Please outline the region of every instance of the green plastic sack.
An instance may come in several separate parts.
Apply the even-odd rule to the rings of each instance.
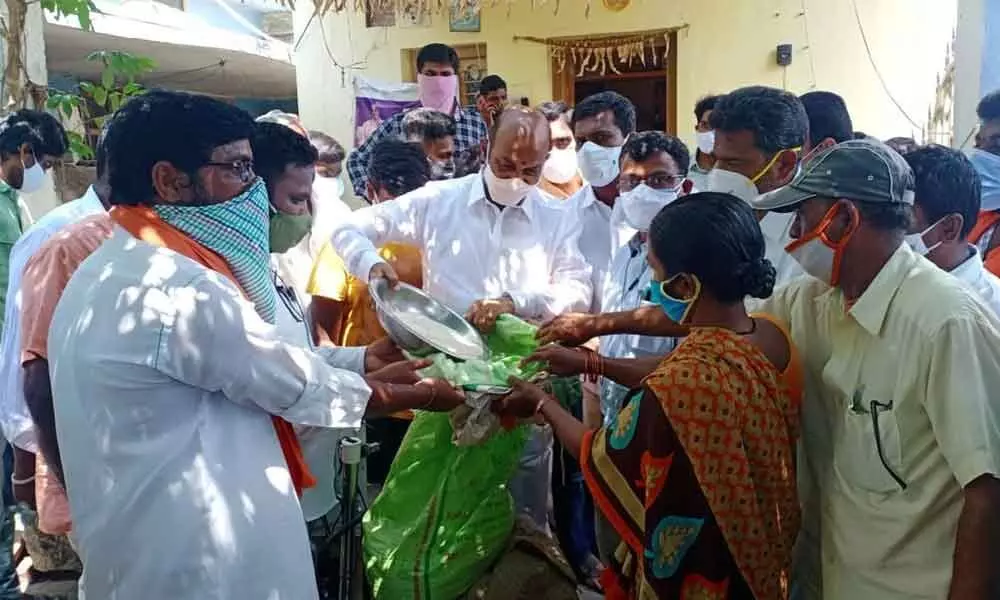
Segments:
[[[443,354],[434,354],[429,357],[434,363],[420,372],[423,377],[442,378],[456,386],[473,385],[506,385],[511,376],[527,380],[541,371],[541,365],[534,363],[521,366],[521,361],[532,354],[539,347],[536,338],[537,327],[513,315],[506,314],[499,316],[495,329],[486,336],[486,344],[491,353],[488,360],[456,361]]]
[[[504,550],[512,530],[514,519],[513,503],[505,484],[514,474],[527,437],[527,428],[521,427],[494,436],[481,445],[456,448],[451,442],[452,430],[447,414],[419,412],[416,416],[405,437],[382,492],[373,503],[363,522],[363,544],[366,569],[374,600],[454,600],[467,591],[491,566]]]
[[[375,600],[453,600],[467,591],[491,566],[507,546],[514,523],[514,506],[506,485],[515,472],[527,438],[528,429],[523,426],[497,433],[481,444],[459,447],[452,443],[453,430],[447,414],[418,412],[404,439],[381,492],[365,517],[363,542],[367,573]],[[489,360],[455,361],[442,354],[432,356],[433,364],[420,373],[426,377],[442,378],[456,385],[505,385],[511,375],[527,379],[540,370],[540,365],[519,365],[538,345],[535,339],[536,327],[512,315],[502,315],[486,340],[490,353]]]

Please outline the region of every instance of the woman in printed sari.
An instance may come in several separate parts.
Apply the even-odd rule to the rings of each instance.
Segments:
[[[690,335],[650,374],[641,378],[620,413],[609,426],[590,432],[539,387],[513,380],[514,391],[495,405],[495,411],[524,418],[534,416],[548,421],[567,449],[577,449],[587,483],[599,507],[623,540],[602,579],[608,599],[723,598],[781,599],[788,596],[792,548],[799,526],[794,460],[802,376],[796,352],[782,326],[763,315],[748,315],[743,304],[747,296],[765,298],[771,294],[776,272],[765,256],[764,240],[751,209],[740,199],[725,194],[703,193],[686,196],[664,207],[651,225],[649,262],[654,274],[649,297],[676,322],[690,326]]]

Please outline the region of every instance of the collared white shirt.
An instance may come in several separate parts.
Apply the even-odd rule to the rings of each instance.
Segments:
[[[12,247],[3,332],[0,344],[0,423],[5,438],[17,447],[36,454],[38,449],[32,421],[23,394],[23,374],[21,362],[21,284],[24,268],[29,259],[55,234],[64,227],[93,214],[99,214],[105,210],[92,185],[80,198],[57,207],[45,215],[25,232]]]
[[[117,227],[110,239],[79,266],[58,302],[50,329],[49,350],[56,423],[77,544],[84,566],[80,597],[164,600],[180,598],[233,598],[314,599],[318,597],[305,525],[270,415],[298,424],[354,429],[359,427],[370,393],[361,376],[330,367],[319,354],[281,342],[275,327],[263,322],[232,281],[168,249],[152,247]]]
[[[697,162],[697,152],[691,157],[691,161],[688,172],[687,177],[693,184],[691,193],[694,193],[707,191],[708,175],[712,169],[703,169]]]
[[[759,223],[765,242],[765,257],[772,263],[777,273],[775,286],[779,287],[790,282],[799,277],[807,274],[792,256],[785,251],[786,246],[792,241],[790,230],[795,214],[789,213],[767,212]]]
[[[391,242],[409,243],[422,251],[424,290],[460,314],[478,300],[508,295],[513,299],[518,316],[531,319],[548,319],[569,311],[587,311],[592,301],[591,271],[579,249],[581,222],[574,213],[549,206],[534,186],[520,205],[502,210],[486,199],[482,175],[474,174],[463,178],[433,183],[395,199],[353,212],[350,223],[333,232],[331,243],[352,274],[366,282],[372,266],[384,262],[375,248]]]
[[[312,191],[312,203],[313,223],[309,237],[309,252],[314,261],[336,227],[349,219],[353,211],[350,206],[342,200],[343,188],[342,178],[321,177],[317,175],[314,180]]]
[[[602,313],[631,311],[647,303],[647,293],[652,276],[652,270],[647,261],[648,245],[636,234],[627,244],[617,249],[603,287],[604,295],[600,309]],[[676,338],[671,338],[625,334],[600,337],[601,354],[610,358],[635,358],[664,355],[672,351],[676,345]],[[605,425],[609,425],[620,410],[629,388],[602,377],[600,393],[602,413]]]
[[[596,197],[592,185],[587,184],[568,199],[558,205],[565,210],[575,212],[581,222],[582,228],[579,245],[582,254],[592,269],[591,279],[593,290],[591,310],[598,311],[604,296],[602,289],[614,253],[635,231],[628,230],[618,215],[620,211],[615,211]]]
[[[953,270],[950,273],[971,287],[988,306],[994,310],[996,315],[1000,315],[1000,278],[986,270],[979,251],[975,246],[970,245],[972,255]]]
[[[295,429],[307,464],[317,484],[302,491],[300,502],[305,520],[311,521],[327,514],[336,503],[338,462],[336,451],[339,440],[348,435],[361,436],[361,430],[327,428],[299,425]],[[298,300],[294,288],[282,279],[276,270],[277,255],[271,254],[272,274],[278,296],[275,324],[278,337],[284,342],[302,348],[310,348],[325,358],[329,365],[362,375],[365,373],[365,347],[344,348],[327,346],[317,348],[313,346],[303,306]],[[360,487],[364,489],[364,478]]]
[[[797,550],[798,577],[804,582],[820,582],[825,600],[885,599],[898,600],[946,598],[951,580],[958,523],[963,504],[963,487],[985,474],[1000,475],[1000,325],[1000,318],[969,288],[902,244],[855,303],[847,303],[841,291],[813,278],[801,278],[779,290],[762,306],[764,311],[786,321],[803,360],[805,379],[801,437],[805,451],[799,466],[809,486],[803,496],[803,530]]]

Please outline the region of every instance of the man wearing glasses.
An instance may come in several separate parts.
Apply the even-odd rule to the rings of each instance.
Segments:
[[[617,186],[620,194],[616,202],[614,222],[620,220],[634,233],[626,243],[615,249],[602,288],[602,298],[597,313],[618,313],[637,309],[645,303],[652,272],[647,263],[647,233],[653,218],[661,209],[682,194],[690,158],[687,148],[680,140],[660,132],[650,131],[632,135],[622,148]],[[615,359],[656,357],[665,355],[676,346],[676,338],[626,334],[604,336],[599,344],[602,357]],[[539,355],[548,361],[553,372],[566,376],[586,374],[588,367],[588,351],[552,345],[540,350]],[[600,383],[600,406],[604,425],[608,425],[620,409],[629,388],[602,377]],[[609,528],[598,527],[598,541],[602,555],[611,557],[615,544]]]
[[[85,566],[79,589],[89,597],[166,599],[204,597],[251,598],[266,590],[274,597],[318,599],[307,534],[297,495],[316,483],[296,431],[302,426],[356,430],[363,418],[407,409],[450,410],[464,399],[443,381],[401,386],[389,380],[415,381],[411,362],[367,377],[332,366],[327,356],[284,341],[274,325],[283,307],[270,268],[269,217],[273,212],[265,181],[256,178],[253,167],[254,122],[245,112],[212,98],[155,90],[127,102],[112,118],[106,138],[113,228],[109,238],[81,262],[69,280],[52,315],[48,360],[62,463],[72,513],[74,538]]]

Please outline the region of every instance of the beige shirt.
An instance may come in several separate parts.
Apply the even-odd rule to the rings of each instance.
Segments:
[[[948,595],[959,514],[963,505],[962,487],[984,474],[1000,474],[1000,369],[1000,321],[966,285],[901,245],[859,300],[847,308],[842,293],[812,278],[801,278],[776,292],[763,309],[786,320],[803,358],[806,374],[806,396],[803,403],[804,481],[812,484],[803,496],[804,518],[798,581],[821,581],[824,600],[942,599]]]

